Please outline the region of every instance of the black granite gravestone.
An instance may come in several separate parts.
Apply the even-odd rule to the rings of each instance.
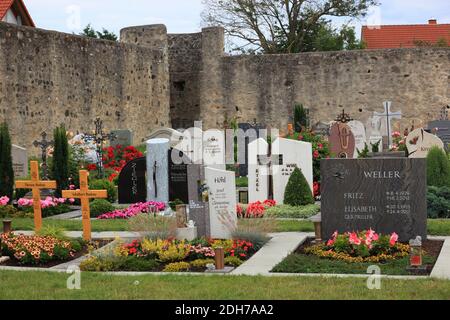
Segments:
[[[143,158],[138,158],[127,163],[120,173],[119,178],[118,190],[119,202],[121,204],[130,204],[142,202],[146,201],[147,190],[146,181],[146,157],[141,157]]]
[[[198,237],[209,237],[211,233],[209,211],[209,200],[204,198],[204,194],[207,194],[205,176],[205,166],[196,164],[191,164],[187,166],[188,178],[188,190],[189,196],[188,215],[188,219],[194,221],[198,231]]]
[[[188,204],[189,199],[188,188],[188,178],[187,167],[190,163],[190,159],[181,151],[174,149],[170,149],[169,152],[169,201],[181,200],[184,204]],[[179,152],[175,156],[177,158],[173,158],[173,152]]]
[[[237,128],[243,131],[244,135],[241,139],[244,139],[241,141],[238,140],[238,153],[240,148],[242,148],[243,143],[245,150],[245,162],[239,165],[239,175],[242,177],[248,176],[248,163],[247,165],[248,157],[248,144],[261,137],[261,130],[267,129],[265,128],[267,127],[261,124],[240,123]]]
[[[419,236],[426,240],[427,232],[426,171],[426,159],[392,158],[388,159],[337,159],[321,160],[322,191],[322,239],[329,239],[335,231],[342,232],[364,231],[370,228],[378,233],[385,234],[398,233],[401,242],[406,242]]]

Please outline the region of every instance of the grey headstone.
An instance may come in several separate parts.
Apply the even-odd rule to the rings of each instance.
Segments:
[[[322,201],[321,205],[322,223],[322,239],[329,239],[335,231],[342,233],[347,232],[368,230],[370,228],[378,233],[385,234],[398,233],[401,242],[407,242],[411,239],[420,236],[425,240],[427,236],[426,167],[426,159],[401,158],[388,159],[336,159],[322,160],[321,165],[322,187]]]
[[[168,158],[168,152],[170,147],[170,143],[168,139],[152,139],[147,141],[147,201],[157,201],[167,203],[169,202],[169,193]]]
[[[17,178],[23,177],[27,177],[28,175],[28,160],[27,149],[25,148],[20,147],[16,145],[12,145],[12,156],[14,175]]]
[[[118,145],[125,146],[123,147],[132,146],[133,144],[133,132],[130,130],[115,130],[110,133],[115,134],[116,138],[117,139],[112,140],[110,144],[111,146],[115,147]]]
[[[428,124],[428,128],[431,132],[436,134],[444,143],[445,147],[447,151],[450,150],[450,120],[440,120],[438,121],[433,121]]]
[[[203,201],[201,193],[202,193],[202,185],[206,184],[205,177],[205,166],[196,164],[191,164],[187,166],[188,178],[188,191],[189,195],[188,216],[188,220],[193,220],[197,228],[199,237],[209,237],[210,233],[209,203]]]

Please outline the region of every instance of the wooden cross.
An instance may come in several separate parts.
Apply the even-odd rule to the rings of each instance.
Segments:
[[[80,190],[63,190],[61,195],[65,198],[74,198],[81,199],[82,212],[83,232],[83,239],[87,241],[91,241],[91,233],[90,210],[90,199],[99,198],[107,198],[107,190],[89,190],[88,183],[88,177],[89,173],[85,170],[80,170]]]
[[[43,189],[57,189],[56,181],[41,181],[39,178],[39,165],[37,161],[30,161],[31,175],[31,181],[16,181],[16,188],[21,189],[32,189],[33,201],[34,215],[35,231],[37,232],[41,230],[42,226],[42,218],[40,190]]]

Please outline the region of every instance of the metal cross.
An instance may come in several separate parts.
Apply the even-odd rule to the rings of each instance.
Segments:
[[[446,106],[442,108],[440,114],[440,119],[438,120],[444,120],[444,121],[449,119],[449,114],[450,106]]]
[[[391,126],[391,121],[394,119],[402,119],[402,115],[401,111],[397,112],[392,112],[391,109],[392,102],[388,101],[384,103],[385,112],[383,113],[374,112],[374,115],[380,117],[386,117],[387,135],[389,143],[389,146],[392,145]]]
[[[103,132],[103,122],[100,118],[96,118],[95,123],[94,121],[95,127],[95,134],[84,134],[83,140],[86,142],[91,142],[95,143],[96,147],[97,161],[97,166],[98,174],[99,178],[104,178],[103,155],[103,148],[104,142],[108,140],[113,141],[117,139],[116,135],[111,133],[107,134]]]
[[[43,180],[48,180],[48,176],[47,155],[47,149],[52,146],[54,145],[54,141],[48,141],[47,138],[47,134],[48,133],[44,132],[40,135],[42,136],[42,140],[40,141],[34,141],[33,144],[36,148],[37,147],[41,148],[42,170],[43,174]]]
[[[345,113],[345,108],[339,116],[338,114],[338,117],[336,119],[337,122],[346,123],[348,123],[354,120],[348,115],[350,114]]]

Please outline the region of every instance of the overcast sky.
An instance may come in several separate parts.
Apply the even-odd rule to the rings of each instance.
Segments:
[[[97,29],[105,28],[118,34],[121,28],[129,26],[163,23],[167,26],[170,33],[186,33],[199,31],[201,27],[202,0],[73,0],[24,0],[37,26],[41,28],[69,32],[79,32],[81,28],[90,23]],[[426,23],[430,18],[437,18],[439,23],[450,23],[450,0],[381,0],[382,4],[379,8],[372,11],[370,15],[369,21],[354,22],[359,33],[361,24],[404,24]],[[337,23],[342,23],[340,19]]]

